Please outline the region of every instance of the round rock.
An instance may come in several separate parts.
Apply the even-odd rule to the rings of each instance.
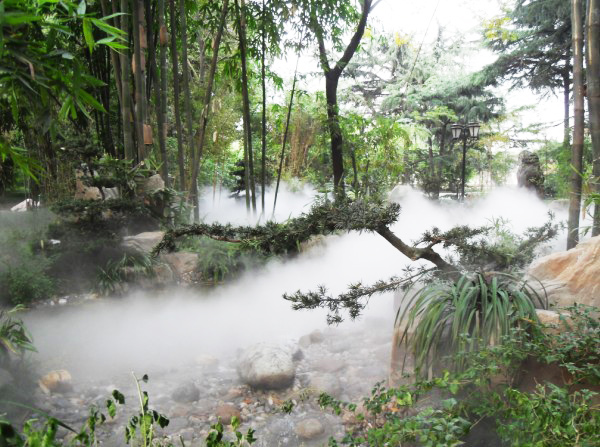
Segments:
[[[175,402],[184,403],[188,403],[193,402],[198,400],[200,396],[200,392],[193,382],[189,381],[179,386],[174,390],[172,394],[172,398]]]
[[[259,344],[246,349],[240,356],[238,364],[238,373],[241,380],[245,383],[255,388],[262,389],[280,389],[288,387],[292,385],[295,377],[295,368],[293,360],[293,353],[288,349],[282,347],[263,344]]]
[[[322,424],[318,419],[314,418],[309,418],[301,421],[295,426],[295,431],[299,438],[306,440],[313,439],[318,437],[324,433],[324,428]]]

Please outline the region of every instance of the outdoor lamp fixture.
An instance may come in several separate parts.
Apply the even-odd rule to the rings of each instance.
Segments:
[[[451,127],[452,136],[454,140],[462,139],[463,143],[462,173],[461,197],[461,201],[464,201],[465,195],[465,184],[466,158],[467,142],[469,139],[473,140],[477,140],[479,137],[480,124],[477,122],[471,122],[466,125],[456,124],[452,124]]]

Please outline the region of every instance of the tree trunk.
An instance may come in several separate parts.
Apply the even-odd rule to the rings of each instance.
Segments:
[[[594,192],[600,194],[600,0],[588,0],[586,27],[587,40],[586,38],[587,91],[589,115],[589,124],[592,143],[593,163],[592,167],[593,173],[592,187]],[[596,236],[600,234],[600,203],[596,203],[594,208],[592,236]]]
[[[239,41],[241,61],[243,116],[245,145],[247,152],[247,176],[249,180],[249,184],[251,199],[252,211],[256,213],[255,183],[252,142],[252,135],[250,113],[250,104],[248,86],[247,63],[246,33],[245,6],[245,0],[240,0],[240,4],[238,9],[239,29]]]
[[[167,67],[166,52],[167,44],[165,18],[165,0],[158,0],[158,21],[159,25],[160,65],[160,83],[156,78],[155,85],[158,132],[159,145],[162,164],[161,169],[161,173],[166,186],[170,187],[167,150],[166,147],[166,137],[167,115],[166,111],[167,101]],[[154,51],[156,46],[154,41]],[[157,70],[154,68],[154,74]],[[155,63],[151,65],[155,67]]]
[[[189,153],[192,163],[192,167],[195,166],[195,162],[193,138],[193,122],[191,104],[191,94],[189,80],[189,67],[187,41],[187,25],[185,5],[185,0],[180,0],[180,17],[182,53],[183,94],[186,119],[187,137],[188,139]],[[196,207],[197,203],[192,205]]]
[[[318,15],[316,10],[311,10],[310,23],[310,27],[317,39],[319,48],[319,54],[320,64],[325,76],[326,82],[326,94],[328,121],[331,143],[334,191],[337,196],[344,196],[344,189],[343,176],[344,172],[343,161],[343,139],[341,129],[339,122],[339,111],[337,101],[337,91],[339,79],[343,71],[351,59],[357,49],[364,32],[368,16],[371,8],[372,0],[363,0],[361,16],[357,28],[343,54],[332,69],[327,58],[325,43],[323,35],[324,31],[318,20]]]
[[[121,112],[123,131],[123,135],[124,155],[126,160],[133,160],[135,156],[134,148],[133,131],[131,120],[132,116],[130,84],[131,72],[131,66],[128,55],[128,50],[125,49],[121,51],[119,56],[121,68],[121,81],[122,89]],[[121,13],[124,14],[120,16],[121,30],[128,34],[128,14],[129,10],[128,5],[128,0],[121,0]]]
[[[282,144],[282,148],[281,153],[275,193],[274,197],[273,212],[274,216],[275,211],[278,193],[280,183],[281,175],[283,168],[283,162],[285,154],[285,150],[286,142],[288,134],[291,115],[293,104],[293,99],[294,97],[297,78],[297,65],[294,75],[289,106],[288,108],[285,127]]]
[[[183,140],[183,134],[180,111],[180,101],[179,103],[180,91],[178,65],[177,38],[177,29],[175,0],[170,0],[169,4],[170,12],[171,42],[172,73],[173,77],[173,97],[175,120],[177,136],[178,158],[179,180],[179,188],[182,193],[185,189],[185,166]]]
[[[331,141],[331,149],[334,190],[337,195],[344,195],[344,187],[343,178],[344,174],[343,157],[343,138],[341,128],[339,122],[339,110],[337,100],[337,91],[339,76],[334,73],[330,75],[326,73],[326,95],[328,123]]]
[[[262,121],[261,144],[262,148],[261,167],[261,196],[262,214],[265,215],[265,206],[266,160],[266,83],[265,64],[266,42],[266,17],[265,0],[262,0],[262,21],[261,50],[261,76],[262,98]]]
[[[145,158],[144,132],[145,116],[145,86],[144,77],[142,71],[143,66],[141,40],[144,30],[142,25],[139,19],[143,11],[143,2],[139,0],[133,0],[133,30],[134,52],[134,61],[135,68],[134,72],[135,88],[135,124],[137,140],[137,151],[138,161],[142,162]]]
[[[226,18],[228,10],[228,0],[224,0],[223,7],[220,18],[219,27],[216,35],[213,41],[212,56],[208,79],[205,88],[205,92],[204,101],[198,133],[198,139],[199,143],[197,155],[194,160],[191,182],[191,197],[194,204],[194,216],[195,220],[199,220],[199,210],[197,205],[198,201],[198,192],[197,179],[199,172],[200,162],[203,155],[203,149],[205,140],[205,136],[210,110],[211,101],[213,92],[213,86],[218,62],[218,58],[220,43],[225,25]]]
[[[571,147],[570,146],[570,84],[571,80],[570,76],[571,72],[570,54],[570,50],[567,50],[565,61],[565,65],[562,76],[563,80],[563,93],[564,113],[563,136],[563,144],[565,148]]]
[[[582,167],[582,160],[584,137],[584,105],[583,82],[583,45],[582,16],[582,0],[572,0],[573,77],[574,107],[574,126],[572,150],[572,162],[573,172],[571,175],[571,183],[568,228],[567,250],[576,246],[579,240],[579,218],[581,202],[582,178],[581,179]]]

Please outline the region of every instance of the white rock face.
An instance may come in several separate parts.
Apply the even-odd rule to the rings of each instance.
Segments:
[[[284,347],[265,344],[257,344],[246,349],[241,355],[238,362],[238,375],[243,382],[255,388],[264,389],[279,389],[288,387],[292,385],[295,377],[295,368],[292,351]]]

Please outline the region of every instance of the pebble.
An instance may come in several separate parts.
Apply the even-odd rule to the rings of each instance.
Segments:
[[[322,439],[342,432],[345,424],[352,424],[355,416],[348,411],[337,417],[328,410],[321,411],[316,398],[322,390],[335,397],[358,403],[365,397],[381,374],[388,374],[391,333],[387,339],[382,335],[358,331],[329,330],[309,332],[303,339],[306,346],[300,351],[299,342],[290,347],[289,354],[293,359],[296,375],[291,387],[277,390],[259,390],[251,388],[238,379],[234,354],[218,358],[207,355],[190,356],[188,362],[164,366],[165,370],[163,375],[152,374],[149,385],[150,406],[170,418],[170,425],[162,432],[178,442],[179,435],[183,436],[187,445],[202,445],[211,425],[220,417],[223,424],[228,425],[234,416],[244,422],[242,432],[254,427],[258,440],[256,447],[315,445]],[[36,393],[36,406],[47,409],[54,416],[65,415],[67,421],[79,421],[84,414],[83,410],[95,403],[102,407],[114,388],[124,392],[128,405],[137,402],[137,397],[129,383],[115,376],[102,383],[76,382],[77,394],[57,395]],[[122,445],[122,433],[114,436],[116,430],[123,428],[132,414],[129,407],[118,409],[116,419],[98,432],[104,447]],[[282,404],[288,400],[295,403],[290,414],[282,413]]]
[[[215,411],[216,418],[220,418],[221,422],[225,425],[229,425],[233,417],[237,417],[241,422],[242,416],[239,410],[232,404],[227,403],[218,405]]]

